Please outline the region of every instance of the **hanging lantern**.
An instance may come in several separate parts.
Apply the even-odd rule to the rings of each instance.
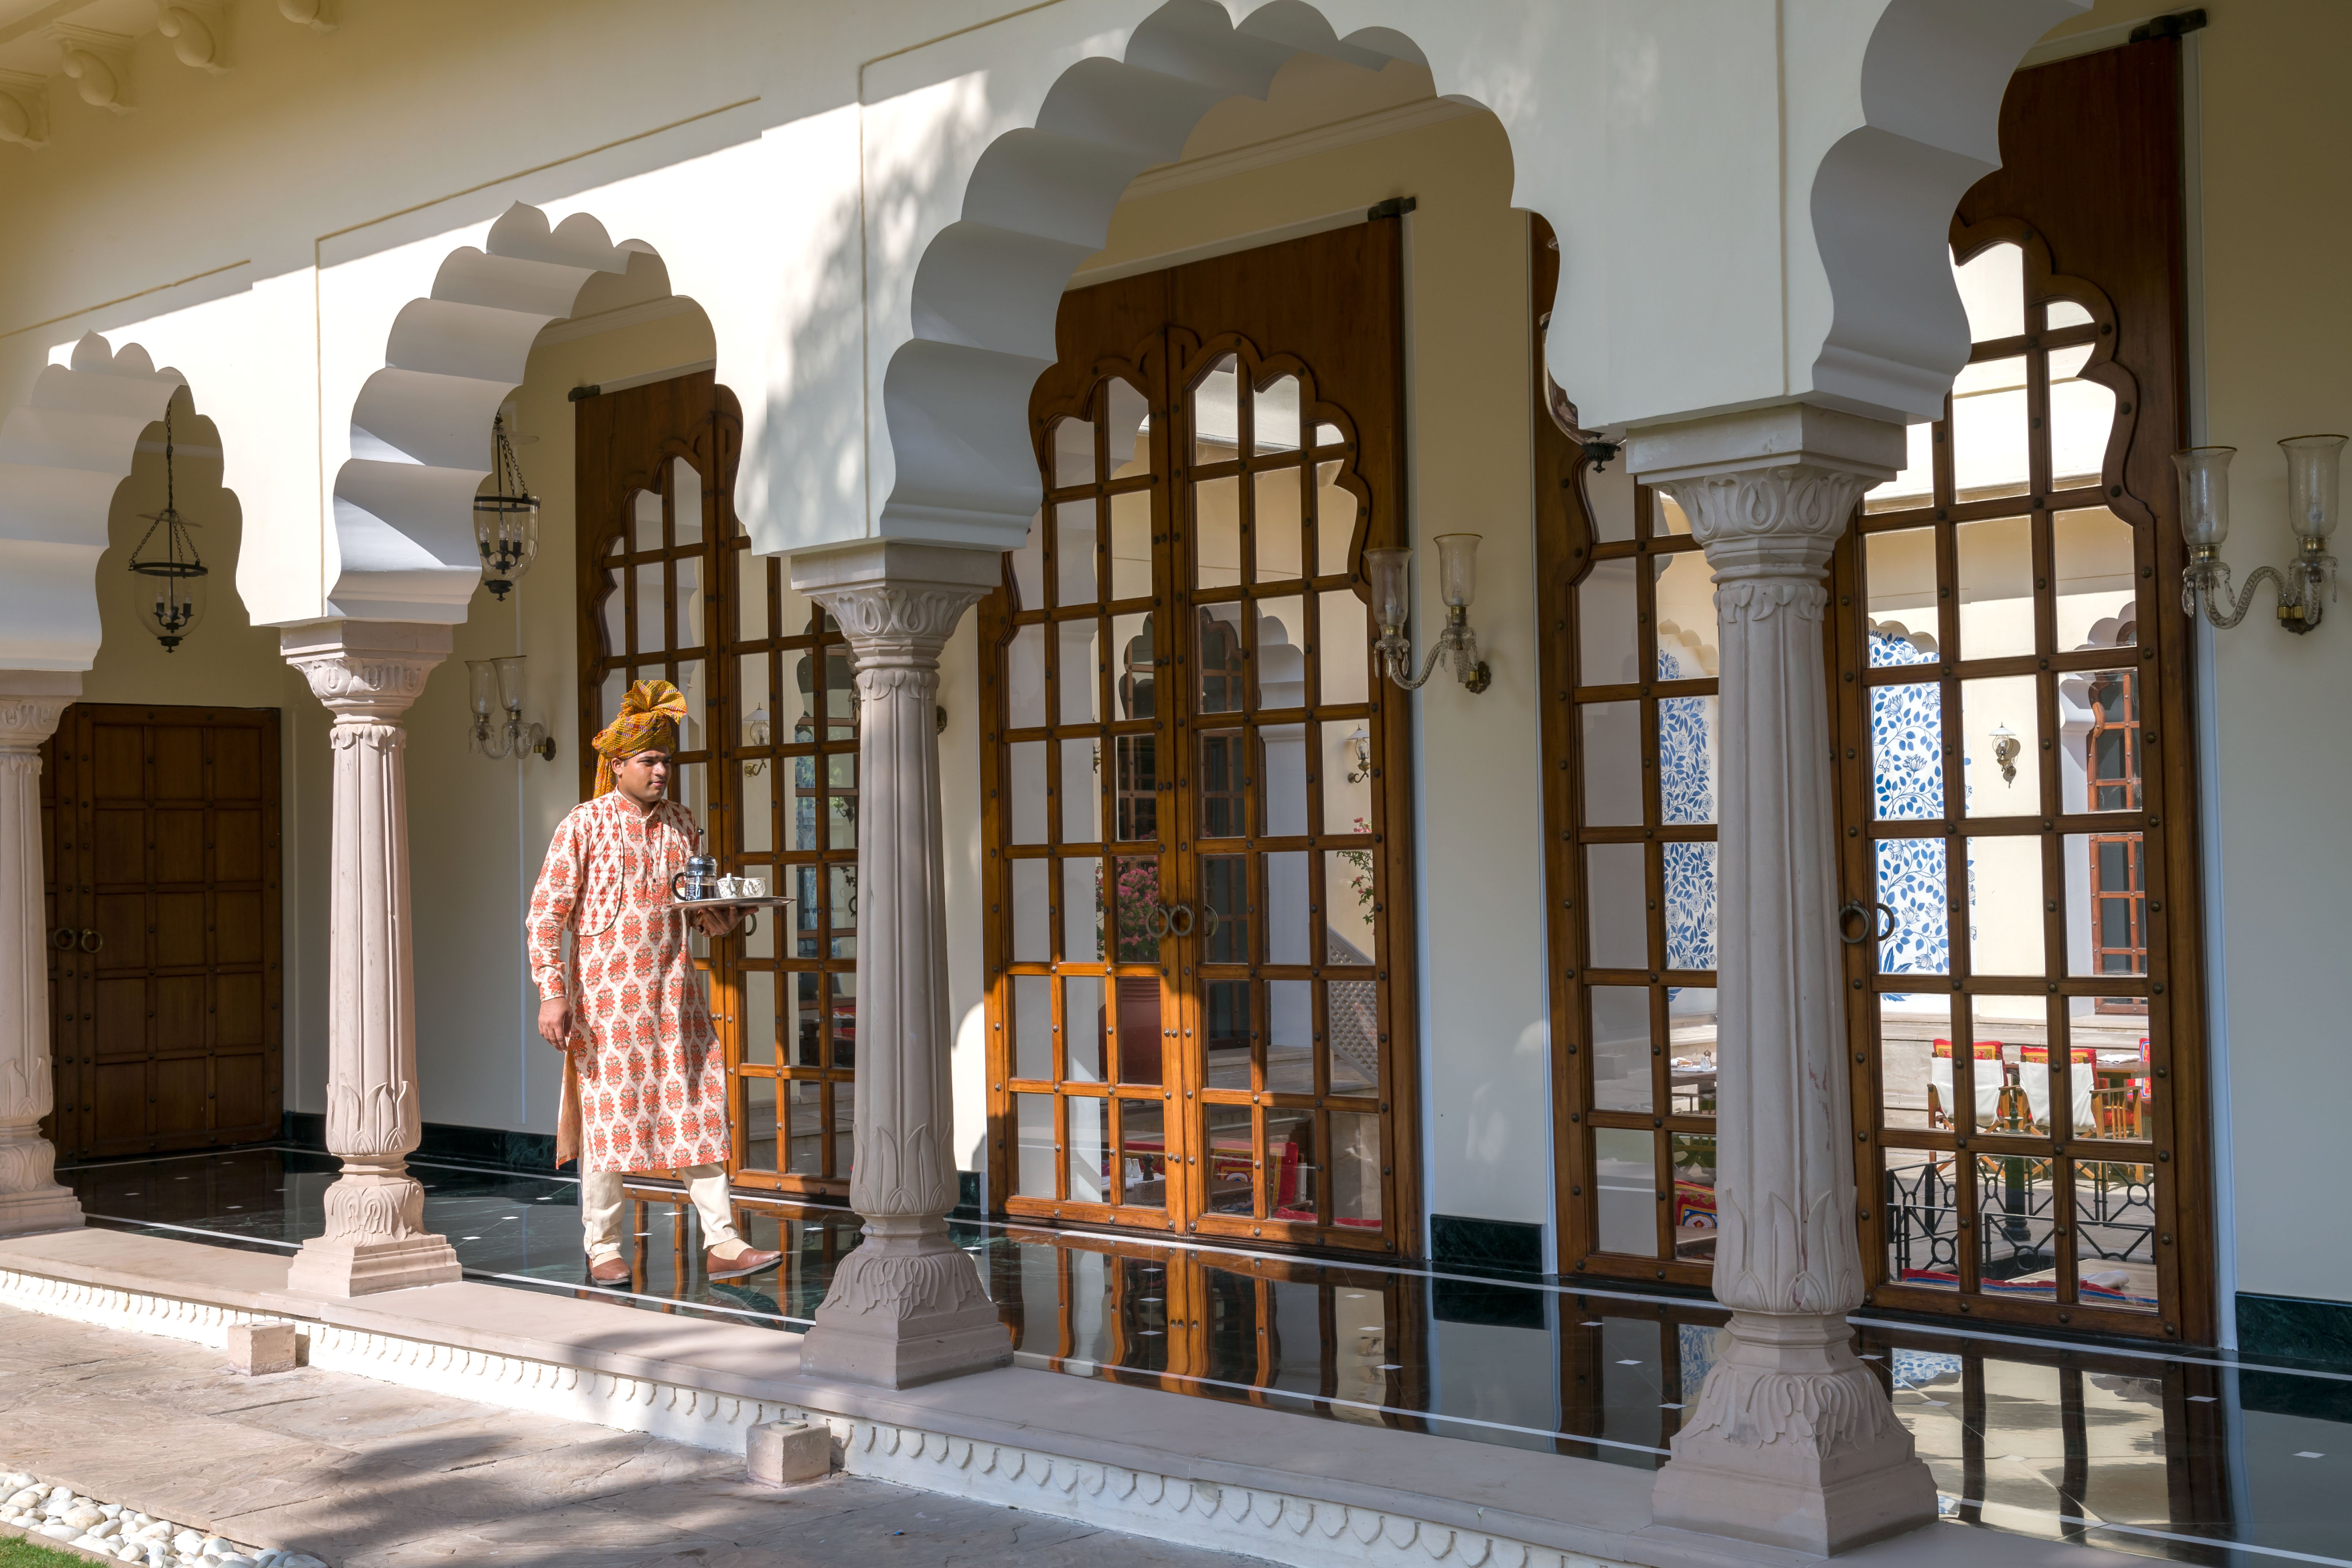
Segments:
[[[494,490],[474,498],[475,527],[481,558],[484,582],[500,602],[532,564],[537,552],[540,502],[528,492],[520,465],[505,430],[502,415],[494,416]]]
[[[159,513],[142,515],[152,525],[130,560],[130,571],[157,580],[153,603],[142,608],[142,616],[165,652],[174,651],[182,639],[200,621],[203,612],[202,579],[208,574],[189,534],[194,526],[176,510],[171,413],[168,404],[165,416],[166,505]],[[160,531],[163,542],[150,554]]]

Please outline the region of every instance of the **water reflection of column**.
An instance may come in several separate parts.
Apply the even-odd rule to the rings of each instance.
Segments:
[[[449,626],[351,622],[290,629],[282,634],[282,652],[333,714],[327,1144],[341,1162],[341,1173],[324,1195],[325,1231],[308,1240],[289,1268],[288,1289],[317,1295],[348,1297],[460,1279],[459,1260],[445,1237],[425,1230],[422,1187],[404,1167],[421,1135],[415,1066],[414,940],[405,805],[404,728],[398,722],[452,645]]]
[[[1002,577],[1000,555],[953,548],[873,542],[793,558],[793,586],[824,606],[840,626],[856,658],[859,735],[858,1057],[855,1087],[856,1149],[850,1204],[865,1221],[863,1243],[842,1260],[802,1350],[802,1370],[812,1374],[903,1387],[1007,1363],[1012,1346],[971,1259],[949,1240],[944,1218],[959,1198],[952,1162],[941,812],[936,715],[940,652],[964,611]]]
[[[1931,1521],[1937,1512],[1934,1484],[1878,1383],[1855,1357],[1844,1316],[1863,1300],[1839,954],[1828,700],[1822,657],[1827,560],[1866,487],[1899,469],[1906,449],[1902,427],[1793,406],[1644,432],[1629,447],[1628,468],[1682,504],[1714,570],[1721,640],[1718,987],[1720,1008],[1717,1298],[1735,1310],[1721,1351],[1653,1493],[1659,1522],[1829,1553]]]
[[[45,917],[39,747],[51,736],[81,687],[78,672],[0,672],[0,1236],[70,1228],[82,1225],[82,1213],[73,1194],[54,1180],[55,1149],[38,1131],[38,1123],[54,1110],[47,931]]]

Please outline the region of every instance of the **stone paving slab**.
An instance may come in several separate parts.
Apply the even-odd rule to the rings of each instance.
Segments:
[[[1108,1561],[1136,1568],[1244,1568],[1259,1561],[1128,1537],[1052,1517],[844,1476],[777,1490],[747,1482],[740,1458],[599,1426],[542,1418],[310,1367],[258,1378],[235,1375],[215,1352],[177,1341],[117,1332],[0,1307],[0,1456],[109,1501],[208,1528],[235,1539],[299,1548],[347,1568],[495,1563],[503,1568],[799,1568],[1020,1563],[1025,1568],[1090,1568]]]

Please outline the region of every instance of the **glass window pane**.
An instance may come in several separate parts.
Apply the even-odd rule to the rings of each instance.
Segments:
[[[1020,627],[1010,643],[1005,668],[1009,725],[1015,730],[1041,727],[1047,723],[1045,681],[1045,626],[1039,624]]]
[[[1058,659],[1059,722],[1065,725],[1092,723],[1099,718],[1100,661],[1097,655],[1099,622],[1091,618],[1055,623]]]
[[[1998,497],[2022,495],[2028,492],[2030,474],[2026,358],[2021,355],[1965,365],[1955,378],[1950,427],[1957,501],[1962,503]]]
[[[1206,1084],[1209,1089],[1247,1090],[1253,1088],[1251,1048],[1255,1026],[1252,1016],[1249,983],[1241,981],[1214,981],[1206,984],[1203,1004],[1205,1036]]]
[[[2031,654],[2035,651],[2033,564],[2031,520],[2022,516],[1962,523],[1955,529],[1960,630],[1960,657],[1978,659]]]
[[[1115,836],[1121,841],[1153,840],[1157,836],[1158,782],[1156,776],[1156,737],[1148,735],[1118,735],[1113,742],[1116,763],[1115,789]]]
[[[2038,836],[2011,836],[1968,839],[1970,958],[1974,972],[1982,975],[2038,976],[2044,973],[2042,844]]]
[[[1118,1071],[1121,1083],[1157,1086],[1162,1081],[1163,1040],[1160,989],[1156,976],[1118,976],[1114,984],[1118,1007]]]
[[[1940,817],[1945,815],[1944,805],[1940,686],[1933,681],[1870,688],[1874,809],[1880,819],[1908,820]]]
[[[1965,814],[1971,816],[2037,816],[2041,808],[2041,774],[2044,752],[2041,743],[2036,677],[2016,676],[1961,682]]]
[[[2136,811],[2144,808],[2141,701],[2144,679],[2137,671],[2126,669],[2068,674],[2058,680],[2059,719],[2063,736],[2061,779],[2063,808],[2070,813]]]
[[[1649,902],[1644,849],[1640,844],[1598,844],[1586,847],[1587,911],[1591,965],[1597,968],[1647,970],[1650,964],[1647,913]]]
[[[1937,661],[1938,581],[1933,528],[1913,528],[1870,533],[1864,540],[1869,634],[1869,664],[1874,668]]]
[[[1240,477],[1231,475],[1196,481],[1192,487],[1194,518],[1192,532],[1194,586],[1204,590],[1236,586],[1241,583]]]
[[[1304,601],[1295,595],[1258,601],[1256,663],[1257,689],[1256,706],[1261,709],[1289,709],[1306,705]]]
[[[826,1086],[830,1092],[833,1110],[832,1163],[830,1174],[836,1179],[846,1180],[853,1174],[855,1160],[855,1082],[835,1081]]]
[[[1638,701],[1583,704],[1579,710],[1581,729],[1584,823],[1591,826],[1641,826],[1643,818],[1640,710]]]
[[[1882,995],[1879,1000],[1879,1074],[1883,1125],[1889,1128],[1949,1131],[1955,1127],[1951,1001],[1948,994],[1916,994],[1898,997]]]
[[[793,1042],[793,1066],[817,1068],[824,1065],[824,1007],[822,997],[822,975],[814,970],[793,971],[788,983],[793,999],[793,1028],[788,1037]]]
[[[824,1097],[827,1085],[816,1080],[791,1080],[783,1084],[788,1121],[788,1170],[793,1174],[822,1176],[824,1148]]]
[[[1265,1060],[1265,1089],[1269,1092],[1307,1094],[1315,1092],[1315,1060],[1313,985],[1311,981],[1276,981],[1266,982],[1267,1018]]]
[[[741,991],[740,1059],[749,1064],[773,1066],[777,1063],[778,1016],[776,975],[770,970],[743,970],[739,972]]]
[[[1014,581],[1015,610],[1034,611],[1045,607],[1044,575],[1044,511],[1042,508],[1034,518],[1021,547],[1011,552]]]
[[[1655,675],[1661,680],[1709,679],[1718,674],[1718,636],[1712,570],[1700,551],[1685,551],[1653,555],[1658,629]]]
[[[1603,1110],[1650,1112],[1653,1106],[1650,994],[1646,987],[1600,985],[1590,987],[1593,1026],[1591,1049],[1594,1084],[1594,1107]]]
[[[1198,668],[1196,711],[1202,713],[1236,712],[1244,707],[1245,661],[1241,626],[1242,605],[1232,603],[1197,606],[1194,657]]]
[[[785,678],[782,689],[775,694],[777,708],[772,715],[772,727],[775,742],[784,745],[808,745],[817,741],[817,699],[814,668],[817,655],[813,649],[787,650],[782,656]]]
[[[1926,422],[1909,424],[1906,434],[1906,456],[1904,468],[1894,478],[1865,492],[1864,513],[1906,510],[1929,504],[1933,495],[1934,424]]]
[[[1248,834],[1247,805],[1246,731],[1239,729],[1201,731],[1197,793],[1200,804],[1199,835],[1211,838],[1240,837]]]
[[[1328,982],[1325,1038],[1328,1092],[1339,1094],[1375,1091],[1379,1081],[1378,984],[1370,980],[1343,980]]]
[[[1892,1280],[1924,1289],[1957,1290],[1959,1283],[1959,1239],[1958,1192],[1950,1153],[1891,1148],[1885,1151],[1887,1276]]]
[[[742,1079],[744,1100],[743,1124],[745,1169],[764,1171],[777,1171],[777,1079],[763,1076],[748,1076]]]
[[[1328,837],[1370,832],[1370,741],[1363,721],[1342,721],[1320,724],[1320,746],[1317,766],[1323,795],[1322,832]]]
[[[1110,1200],[1108,1163],[1108,1102],[1103,1099],[1072,1096],[1066,1100],[1069,1130],[1068,1162],[1068,1199],[1073,1202],[1106,1203]]]
[[[1248,1215],[1255,1212],[1257,1170],[1253,1112],[1250,1107],[1211,1103],[1206,1109],[1208,1148],[1204,1160],[1208,1169],[1206,1185],[1208,1212]]]
[[[1270,1171],[1265,1173],[1265,1182],[1271,1189],[1267,1204],[1268,1217],[1304,1223],[1317,1223],[1324,1162],[1318,1156],[1313,1111],[1268,1109],[1265,1114],[1265,1147]]]
[[[1097,739],[1066,739],[1059,742],[1062,771],[1060,788],[1062,813],[1062,837],[1064,843],[1081,844],[1097,842],[1100,836],[1101,780],[1098,770],[1101,742]]]
[[[1319,702],[1327,706],[1354,705],[1368,700],[1371,657],[1371,644],[1366,604],[1352,590],[1337,590],[1318,595],[1320,635],[1318,649],[1319,672]]]
[[[1876,845],[1877,901],[1887,907],[1878,916],[1882,930],[1891,926],[1890,933],[1877,942],[1881,973],[1945,974],[1949,970],[1948,904],[1946,845],[1942,838],[1884,839]]]
[[[1320,962],[1328,965],[1371,965],[1376,945],[1375,906],[1378,900],[1373,854],[1370,849],[1349,849],[1323,852],[1323,870],[1319,893],[1324,914],[1325,934]]]
[[[1106,389],[1105,419],[1109,479],[1117,479],[1149,474],[1152,472],[1148,402],[1143,394],[1128,381],[1113,379]]]
[[[1333,1223],[1344,1226],[1370,1229],[1379,1227],[1382,1215],[1381,1150],[1381,1120],[1377,1115],[1335,1112],[1330,1113],[1330,1189]]]
[[[2136,533],[2127,522],[2103,508],[2059,512],[2053,520],[2053,555],[2056,578],[2056,647],[2061,652],[2095,647],[2129,646],[2136,643]]]
[[[2071,300],[2052,300],[2045,306],[2045,325],[2052,330],[2073,326],[2092,324],[2093,319],[2091,313],[2080,304]]]
[[[1612,463],[1606,470],[1597,471],[1587,465],[1582,477],[1595,537],[1604,542],[1629,541],[1634,537],[1635,482],[1621,463]]]
[[[680,648],[698,647],[702,643],[702,561],[695,556],[673,561],[673,583],[677,600],[676,614],[677,645]]]
[[[1105,1081],[1105,1046],[1108,1035],[1103,977],[1097,975],[1071,976],[1064,979],[1064,1037],[1066,1058],[1065,1081],[1097,1084]]]
[[[633,649],[639,654],[659,650],[668,646],[665,609],[666,593],[663,565],[658,562],[641,564],[635,569],[637,625]]]
[[[1579,685],[1612,685],[1636,681],[1638,665],[1636,575],[1638,557],[1598,561],[1575,590],[1578,626]]]
[[[1657,1195],[1654,1135],[1651,1131],[1613,1128],[1594,1128],[1597,1236],[1599,1250],[1642,1257],[1657,1256]]]
[[[611,584],[601,605],[602,653],[608,658],[625,655],[631,650],[626,630],[627,598],[620,568],[606,572],[607,582]],[[614,704],[607,703],[600,711],[600,716],[607,721],[617,712]]]
[[[1008,1025],[1013,1033],[1012,1050],[1014,1077],[1024,1079],[1050,1081],[1055,1078],[1051,1004],[1051,980],[1048,976],[1022,974],[1010,977],[1012,1005]]]
[[[1011,842],[1016,845],[1041,844],[1047,839],[1046,742],[1019,742],[1007,746],[1006,813],[1009,818]]]
[[[1061,910],[1064,931],[1063,957],[1066,962],[1091,963],[1104,962],[1104,916],[1101,883],[1101,860],[1088,856],[1059,860],[1062,877]]]
[[[2054,1301],[2057,1294],[2053,1162],[2031,1155],[1977,1155],[1976,1160],[1979,1279],[1984,1292],[2010,1299]]]
[[[1097,509],[1093,498],[1060,503],[1055,509],[1056,604],[1074,606],[1096,602],[1097,534]]]
[[[1160,938],[1154,932],[1154,914],[1160,910],[1158,862],[1150,858],[1135,857],[1117,859],[1117,922],[1118,933],[1118,963],[1154,963],[1158,961]]]
[[[1665,967],[1675,970],[1713,970],[1717,964],[1717,845],[1712,842],[1671,842],[1662,846],[1666,938]]]
[[[1158,664],[1154,617],[1149,613],[1121,615],[1113,618],[1111,647],[1113,719],[1123,721],[1155,718]]]
[[[2075,1162],[2072,1170],[2078,1299],[2084,1304],[2153,1313],[2158,1309],[2158,1274],[2155,1258],[2155,1173],[2153,1165],[2107,1162]]]
[[[1991,245],[1964,264],[1953,263],[1953,274],[1968,319],[1972,342],[2020,336],[2025,331],[2022,249],[2011,242]]]
[[[1049,861],[1040,858],[1019,858],[1009,861],[1008,871],[1012,906],[1012,960],[1016,963],[1047,963],[1052,961],[1049,892]]]
[[[774,815],[769,791],[778,763],[772,760],[745,761],[738,764],[741,774],[739,818],[740,832],[740,848],[748,855],[763,855],[772,851],[774,840]]]
[[[1208,963],[1242,963],[1253,961],[1245,870],[1246,857],[1234,855],[1204,856],[1198,861],[1203,896],[1199,919],[1202,927],[1204,956]]]
[[[1672,1200],[1675,1258],[1683,1262],[1713,1262],[1717,1226],[1716,1196],[1717,1160],[1716,1137],[1710,1134],[1675,1132],[1668,1135],[1674,1189]]]
[[[856,1037],[856,978],[854,971],[831,970],[824,975],[830,1014],[833,1058],[830,1066],[845,1070],[855,1067]]]
[[[2111,389],[2079,374],[2092,353],[2090,344],[2053,350],[2049,356],[2051,445],[2051,469],[2054,489],[2095,486],[2102,482],[2105,455],[2116,417],[2117,397]]]
[[[1299,578],[1304,573],[1302,500],[1303,468],[1282,468],[1259,472],[1254,478],[1255,515],[1253,521],[1254,566],[1256,581],[1264,583]]]
[[[1717,991],[1711,987],[1669,987],[1668,994],[1670,1110],[1676,1115],[1714,1115],[1717,1103],[1718,1017]]]
[[[1125,1100],[1118,1103],[1118,1134],[1120,1140],[1119,1201],[1123,1205],[1159,1208],[1166,1207],[1166,1179],[1168,1160],[1163,1104],[1156,1100]]]
[[[1017,1152],[1014,1191],[1017,1195],[1052,1200],[1057,1196],[1056,1180],[1057,1154],[1054,1128],[1054,1096],[1046,1094],[1022,1094],[1014,1096]]]
[[[1052,484],[1057,488],[1093,482],[1095,478],[1094,427],[1090,421],[1066,417],[1056,422],[1052,432]]]
[[[2141,833],[2066,835],[2063,847],[2067,890],[2067,972],[2074,976],[2144,977],[2147,973],[2145,847]]]
[[[743,643],[761,641],[771,636],[770,595],[782,587],[777,561],[759,559],[746,552],[738,555],[739,584],[737,594],[737,641]],[[793,597],[787,589],[783,595],[789,605]]]
[[[1128,600],[1148,596],[1152,593],[1153,558],[1150,491],[1131,491],[1112,496],[1109,504],[1111,519],[1111,595],[1114,599]]]
[[[1307,851],[1286,851],[1262,856],[1266,923],[1267,963],[1306,965],[1322,962],[1314,952],[1315,920],[1310,910],[1309,874],[1312,858]]]
[[[1222,355],[1194,385],[1191,393],[1194,441],[1193,464],[1198,467],[1234,459],[1238,454],[1238,382],[1234,355]]]
[[[1297,450],[1300,444],[1300,389],[1297,377],[1278,376],[1255,393],[1253,451],[1262,456]]]
[[[1350,571],[1359,510],[1356,495],[1338,482],[1341,465],[1335,460],[1317,464],[1316,522],[1318,574],[1327,576],[1344,574]]]
[[[1271,837],[1303,837],[1307,833],[1308,761],[1306,751],[1307,725],[1292,723],[1261,726],[1256,732],[1261,747],[1261,777],[1264,784],[1263,816],[1265,835]]]
[[[816,784],[819,758],[803,755],[781,760],[778,765],[784,770],[790,784],[787,821],[788,848],[793,852],[811,853],[820,850],[824,812],[824,792]]]

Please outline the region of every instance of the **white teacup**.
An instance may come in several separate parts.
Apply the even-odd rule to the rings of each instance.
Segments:
[[[763,879],[743,877],[737,879],[740,889],[739,896],[749,899],[765,898],[767,884]]]
[[[735,877],[723,877],[719,879],[719,896],[723,900],[731,900],[747,896],[744,889],[742,879]]]

